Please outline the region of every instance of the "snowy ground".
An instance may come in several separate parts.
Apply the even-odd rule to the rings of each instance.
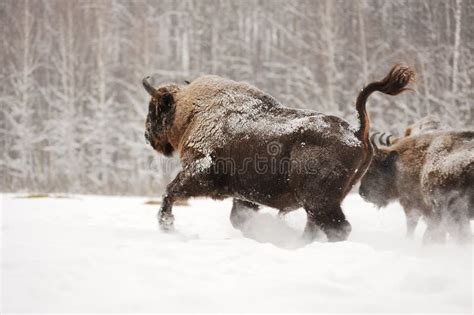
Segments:
[[[22,199],[12,195],[2,195],[1,255],[2,285],[1,312],[225,312],[400,312],[434,312],[439,313],[472,312],[473,247],[450,244],[424,247],[420,240],[425,225],[420,226],[413,241],[405,240],[404,216],[398,203],[378,211],[354,195],[348,196],[343,207],[354,228],[349,241],[338,243],[318,242],[304,246],[298,241],[306,218],[302,211],[291,213],[282,221],[276,217],[276,212],[266,208],[252,223],[250,238],[233,229],[229,221],[230,201],[217,202],[204,199],[191,201],[190,206],[175,207],[177,234],[165,234],[158,231],[155,219],[157,206],[144,205],[146,198],[80,196],[64,199],[49,198]]]

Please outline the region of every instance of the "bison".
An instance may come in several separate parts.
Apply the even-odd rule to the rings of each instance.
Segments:
[[[202,196],[218,199],[234,197],[230,218],[234,227],[241,228],[250,214],[258,210],[259,205],[273,207],[284,213],[302,207],[307,212],[307,222],[304,232],[306,238],[312,241],[321,229],[330,241],[346,240],[351,230],[351,225],[346,219],[340,205],[346,195],[363,174],[370,163],[373,152],[368,136],[369,121],[366,109],[366,100],[375,90],[390,95],[400,94],[415,75],[409,67],[395,65],[385,78],[371,83],[361,90],[356,101],[356,105],[360,126],[356,129],[340,118],[311,111],[286,108],[270,95],[246,83],[229,80],[216,76],[202,76],[185,85],[165,84],[155,87],[150,84],[148,77],[143,80],[144,87],[151,96],[146,124],[145,137],[155,151],[169,156],[178,151],[182,168],[166,189],[158,216],[159,226],[165,230],[173,230],[172,206],[176,200]]]
[[[362,197],[380,207],[386,206],[390,201],[398,200],[404,209],[407,220],[407,235],[411,238],[421,215],[427,223],[427,229],[424,235],[424,242],[444,242],[447,232],[460,243],[471,239],[469,218],[474,216],[474,132],[432,131],[399,138],[395,144],[385,147],[374,147],[374,156],[371,164],[361,181],[359,192]]]
[[[442,130],[452,130],[436,115],[430,114],[416,121],[412,124],[405,128],[403,134],[400,136],[395,136],[389,133],[376,131],[376,132],[371,133],[370,138],[371,143],[376,147],[385,146],[390,146],[396,143],[400,140],[407,137],[419,135]],[[404,208],[407,230],[406,234],[408,238],[412,238],[418,222],[422,215],[421,211],[416,207],[412,207],[408,206]]]

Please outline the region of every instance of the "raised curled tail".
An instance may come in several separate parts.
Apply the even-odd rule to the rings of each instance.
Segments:
[[[357,98],[356,105],[356,109],[358,113],[358,117],[360,122],[360,128],[355,134],[357,138],[365,144],[365,146],[369,146],[369,119],[366,110],[366,101],[371,94],[376,91],[391,95],[396,95],[406,90],[410,89],[405,87],[415,78],[415,72],[408,67],[397,64],[393,67],[385,78],[379,81],[372,82],[362,89]]]

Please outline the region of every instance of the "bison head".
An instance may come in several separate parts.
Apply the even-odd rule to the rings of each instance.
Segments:
[[[155,89],[149,82],[149,76],[142,80],[145,89],[151,96],[146,124],[145,138],[148,143],[150,143],[153,149],[167,156],[171,156],[174,152],[174,148],[169,139],[169,132],[174,119],[175,109],[175,96],[179,88],[177,85],[171,84],[162,85]]]
[[[359,193],[365,200],[374,204],[378,207],[383,207],[387,205],[389,201],[396,198],[396,186],[395,182],[396,178],[396,161],[398,156],[398,152],[387,149],[379,149],[375,147],[375,153],[371,163],[361,181]]]

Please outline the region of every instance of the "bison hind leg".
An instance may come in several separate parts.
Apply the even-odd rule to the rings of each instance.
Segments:
[[[305,206],[305,211],[306,209],[308,219],[304,233],[304,238],[311,241],[318,237],[319,231],[323,231],[326,235],[329,242],[343,241],[347,239],[352,229],[351,224],[347,221],[343,212],[340,206],[336,205],[321,207],[318,205],[317,207],[313,206]]]
[[[424,236],[424,241],[439,242],[440,240],[444,242],[447,234],[456,242],[461,244],[471,242],[471,236],[469,216],[469,197],[457,190],[434,190],[429,196],[429,200],[432,206],[433,212],[427,222],[428,226]]]
[[[470,221],[469,206],[468,197],[459,195],[457,195],[452,197],[448,204],[446,211],[447,219],[447,229],[450,236],[452,238],[458,243],[462,244],[471,242],[472,240],[470,225]]]
[[[233,204],[230,216],[230,220],[234,228],[241,230],[245,225],[253,216],[259,209],[259,207],[257,204],[247,201],[235,198],[233,200]]]

